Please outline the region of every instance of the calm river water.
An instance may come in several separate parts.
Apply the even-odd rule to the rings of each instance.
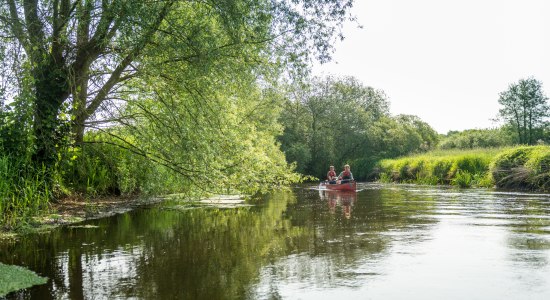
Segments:
[[[227,209],[205,208],[186,208],[176,203],[167,203],[108,218],[62,228],[48,234],[28,236],[17,242],[0,244],[0,262],[25,266],[50,279],[47,284],[8,295],[8,299],[359,299],[550,299],[550,195],[500,192],[478,189],[459,190],[450,188],[397,185],[359,184],[357,193],[319,191],[308,187],[295,188],[292,192],[279,192],[254,202],[252,206]]]

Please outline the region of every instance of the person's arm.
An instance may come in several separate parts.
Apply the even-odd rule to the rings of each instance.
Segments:
[[[354,180],[353,174],[350,172],[351,181],[352,180]]]
[[[343,171],[338,175],[338,179],[342,179],[343,173]]]

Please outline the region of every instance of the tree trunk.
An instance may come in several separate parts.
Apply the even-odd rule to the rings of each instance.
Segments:
[[[533,123],[532,110],[531,108],[529,112],[528,129],[529,145],[530,145],[534,144],[533,139]]]
[[[85,125],[84,126],[85,119],[84,115],[77,115],[72,127],[72,133],[74,140],[74,141],[77,146],[78,147],[83,144],[84,137]]]
[[[73,93],[73,114],[74,120],[72,124],[72,134],[77,147],[83,143],[85,127],[85,122],[88,116],[86,113],[86,102],[88,95],[88,69],[89,65],[86,65],[83,70],[82,75],[77,77],[77,85],[78,89],[76,93]]]
[[[50,176],[57,159],[57,148],[61,141],[61,136],[58,131],[60,123],[58,117],[63,102],[68,94],[66,81],[66,77],[62,68],[57,67],[52,61],[42,66],[38,66],[33,72],[36,90],[36,100],[34,110],[34,121],[35,149],[33,156],[33,161],[40,167],[45,167],[47,172],[47,180]]]

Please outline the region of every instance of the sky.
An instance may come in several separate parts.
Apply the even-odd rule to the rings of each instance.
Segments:
[[[493,128],[501,124],[494,121],[500,107],[498,103],[499,93],[507,90],[509,85],[525,78],[532,77],[542,82],[545,94],[550,97],[550,0],[356,0],[352,12],[359,21],[355,23],[347,22],[343,28],[345,39],[336,44],[332,62],[323,65],[315,64],[313,71],[315,75],[327,75],[354,76],[368,86],[383,90],[389,98],[391,114],[415,114],[441,133],[446,133],[450,130],[460,130],[478,128]]]

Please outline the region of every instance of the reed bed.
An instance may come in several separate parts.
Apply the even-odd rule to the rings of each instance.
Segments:
[[[0,156],[0,224],[6,228],[12,228],[22,225],[40,211],[47,207],[52,192],[48,188],[44,179],[45,170],[41,168],[35,168],[14,159],[9,156]]]
[[[446,184],[464,187],[476,186],[481,187],[494,187],[512,189],[546,191],[550,190],[550,146],[518,146],[517,147],[493,148],[465,150],[438,150],[422,154],[392,159],[385,159],[380,161],[376,168],[379,180],[383,182],[393,182],[427,184]]]

